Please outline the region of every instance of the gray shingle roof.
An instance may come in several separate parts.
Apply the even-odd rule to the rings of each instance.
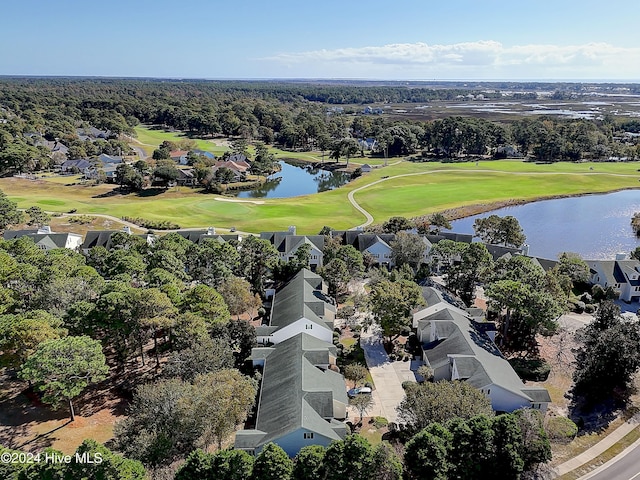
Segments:
[[[17,231],[5,231],[2,237],[6,240],[9,240],[27,236],[31,238],[34,243],[46,249],[61,248],[65,248],[70,234],[68,233],[38,233],[38,230],[19,230]]]
[[[546,389],[542,388],[529,387],[525,387],[522,391],[529,397],[530,397],[533,402],[537,403],[541,403],[545,402],[550,403],[551,399],[549,393]]]
[[[111,235],[119,230],[107,230],[105,231],[88,231],[86,235],[83,243],[81,247],[83,249],[88,249],[93,248],[99,246],[104,246],[108,251],[111,247]]]
[[[286,285],[276,292],[273,303],[273,311],[269,325],[282,328],[291,324],[302,318],[305,318],[325,328],[333,330],[333,321],[324,319],[324,314],[327,309],[334,309],[328,298],[322,290],[322,278],[308,269],[303,269],[290,280]]]
[[[435,369],[448,363],[453,356],[459,375],[476,388],[482,388],[492,384],[499,386],[515,394],[531,399],[525,391],[526,387],[511,366],[488,336],[485,328],[453,308],[447,308],[434,313],[420,321],[419,328],[428,330],[435,321],[436,341],[422,345],[430,366]]]
[[[326,356],[332,346],[303,332],[271,348],[270,353],[266,356],[255,430],[237,432],[236,438],[236,448],[256,448],[296,430],[303,428],[335,440],[342,438],[340,432],[345,428],[325,420],[333,417],[333,400],[348,403],[344,378],[339,374],[330,370],[323,371],[315,366],[310,359]]]

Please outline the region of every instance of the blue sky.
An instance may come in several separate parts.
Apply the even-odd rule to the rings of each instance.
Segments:
[[[310,1],[200,0],[111,0],[104,2],[69,0],[7,0],[2,3],[0,25],[0,75],[74,75],[199,78],[345,78],[411,80],[505,79],[520,80],[640,80],[640,33],[637,0],[583,1],[421,0],[370,1],[340,0]]]

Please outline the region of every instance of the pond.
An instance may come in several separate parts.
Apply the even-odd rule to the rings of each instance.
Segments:
[[[574,252],[589,260],[614,259],[617,253],[629,253],[640,245],[640,240],[635,234],[630,224],[633,214],[640,211],[640,190],[627,190],[608,194],[599,194],[541,201],[522,205],[504,208],[452,222],[454,232],[473,233],[473,223],[476,218],[483,218],[493,214],[501,216],[511,215],[518,219],[527,238],[526,243],[530,245],[530,255],[551,259],[556,259],[559,253],[566,251]]]
[[[286,198],[317,193],[337,188],[349,182],[350,178],[349,173],[313,168],[309,165],[305,166],[299,166],[280,161],[282,170],[273,175],[262,185],[254,189],[241,191],[237,193],[237,197],[242,198]]]

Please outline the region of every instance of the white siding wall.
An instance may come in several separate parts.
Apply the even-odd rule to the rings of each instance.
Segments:
[[[496,385],[492,384],[482,389],[488,395],[491,400],[492,408],[497,411],[511,412],[520,408],[529,407],[531,402],[526,398]]]
[[[270,341],[275,344],[280,343],[300,333],[306,333],[319,339],[332,344],[332,331],[308,320],[303,318],[277,331],[270,337]]]

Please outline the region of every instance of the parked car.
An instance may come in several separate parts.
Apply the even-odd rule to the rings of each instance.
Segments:
[[[371,394],[373,390],[369,387],[359,387],[361,388],[356,388],[352,389],[347,392],[349,397],[353,398],[359,394]]]

